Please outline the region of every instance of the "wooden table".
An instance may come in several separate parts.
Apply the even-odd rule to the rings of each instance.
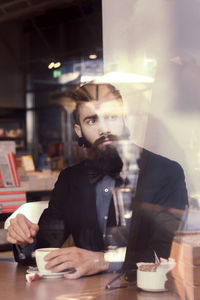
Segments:
[[[17,265],[17,263],[11,262],[0,262],[0,299],[11,300],[19,299],[22,300],[74,300],[116,300],[136,300],[177,300],[177,297],[167,292],[159,293],[150,293],[141,291],[136,287],[131,287],[109,291],[110,290],[105,290],[105,286],[109,280],[113,278],[116,274],[104,274],[87,277],[76,280],[68,280],[64,278],[52,279],[40,279],[36,280],[31,283],[26,282],[25,275],[27,267]]]

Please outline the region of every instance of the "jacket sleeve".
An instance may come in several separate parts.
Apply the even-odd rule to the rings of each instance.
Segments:
[[[38,224],[39,226],[39,230],[33,244],[30,244],[23,249],[18,246],[13,246],[14,255],[16,261],[25,264],[34,264],[33,254],[34,250],[38,248],[49,247],[61,247],[64,242],[68,237],[70,233],[69,229],[67,227],[67,223],[64,217],[64,211],[67,207],[68,183],[67,177],[66,173],[68,173],[67,168],[60,173],[60,174],[51,195],[48,208],[44,210],[41,216]]]
[[[39,230],[37,236],[36,248],[49,247],[61,247],[64,242],[68,237],[70,233],[69,229],[67,225],[67,220],[65,220],[65,216],[64,212],[67,208],[67,199],[69,195],[68,190],[69,181],[67,176],[68,170],[66,169],[60,173],[59,177],[52,192],[51,197],[48,208],[44,210],[39,221]]]
[[[168,168],[163,170],[164,173],[166,173],[166,178],[165,176],[161,176],[162,180],[161,180],[159,185],[158,185],[156,194],[153,203],[158,204],[164,207],[184,210],[188,204],[188,197],[186,185],[185,180],[184,172],[182,168],[178,163],[174,162],[172,164],[168,166]]]
[[[135,211],[133,214],[133,218],[130,230],[127,250],[124,268],[127,269],[135,269],[137,262],[155,262],[155,252],[158,257],[167,258],[171,255],[170,254],[171,245],[174,235],[175,231],[177,230],[183,216],[184,212],[183,210],[172,209],[168,209],[164,207],[157,205],[150,205],[146,203],[135,203],[134,207]]]
[[[152,182],[158,183],[145,191],[145,185],[140,187],[140,193],[136,199],[133,208],[132,224],[130,229],[129,238],[126,257],[125,268],[136,268],[136,262],[146,261],[147,262],[151,262],[155,261],[154,250],[159,257],[168,258],[170,254],[171,244],[175,233],[179,227],[183,218],[184,210],[188,204],[188,199],[184,173],[181,167],[178,163],[173,162],[172,164],[168,164],[167,169],[163,169],[163,174],[160,173],[160,177],[156,176]],[[155,175],[151,174],[151,178]]]

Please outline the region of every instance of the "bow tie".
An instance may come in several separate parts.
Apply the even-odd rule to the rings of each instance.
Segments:
[[[88,177],[91,184],[94,184],[102,180],[102,178],[106,175],[102,172],[97,171],[99,170],[92,169],[88,169]]]
[[[104,176],[109,176],[115,180],[116,182],[116,186],[119,186],[123,184],[126,185],[128,184],[128,180],[126,177],[125,180],[123,180],[120,175],[120,172],[118,171],[108,171],[101,169],[98,168],[94,166],[93,162],[90,160],[88,160],[87,163],[88,173],[88,177],[91,184],[95,184],[103,179]]]

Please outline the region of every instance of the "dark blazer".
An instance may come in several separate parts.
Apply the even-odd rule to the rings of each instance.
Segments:
[[[166,257],[169,255],[170,246],[174,231],[176,230],[182,215],[176,209],[183,211],[187,203],[187,193],[183,171],[180,165],[175,162],[146,150],[143,150],[141,157],[138,163],[140,168],[135,200],[133,204],[133,214],[126,259],[127,267],[135,260],[146,260],[153,259],[153,249],[158,255]],[[97,221],[97,217],[95,193],[95,186],[90,183],[85,160],[80,164],[67,168],[61,172],[53,190],[48,208],[43,213],[39,222],[39,230],[37,237],[36,248],[45,247],[60,247],[70,234],[72,234],[76,246],[82,248],[94,251],[105,251],[103,238]],[[170,209],[175,209],[175,212]]]

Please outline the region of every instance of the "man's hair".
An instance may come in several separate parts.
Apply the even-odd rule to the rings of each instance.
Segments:
[[[72,93],[71,97],[72,99],[75,103],[75,108],[73,112],[74,123],[79,124],[80,124],[79,117],[79,106],[85,102],[94,101],[92,100],[97,100],[111,96],[114,96],[115,99],[118,99],[122,101],[122,97],[119,91],[113,85],[109,84],[101,83],[97,84],[93,83],[88,83],[78,88]]]

